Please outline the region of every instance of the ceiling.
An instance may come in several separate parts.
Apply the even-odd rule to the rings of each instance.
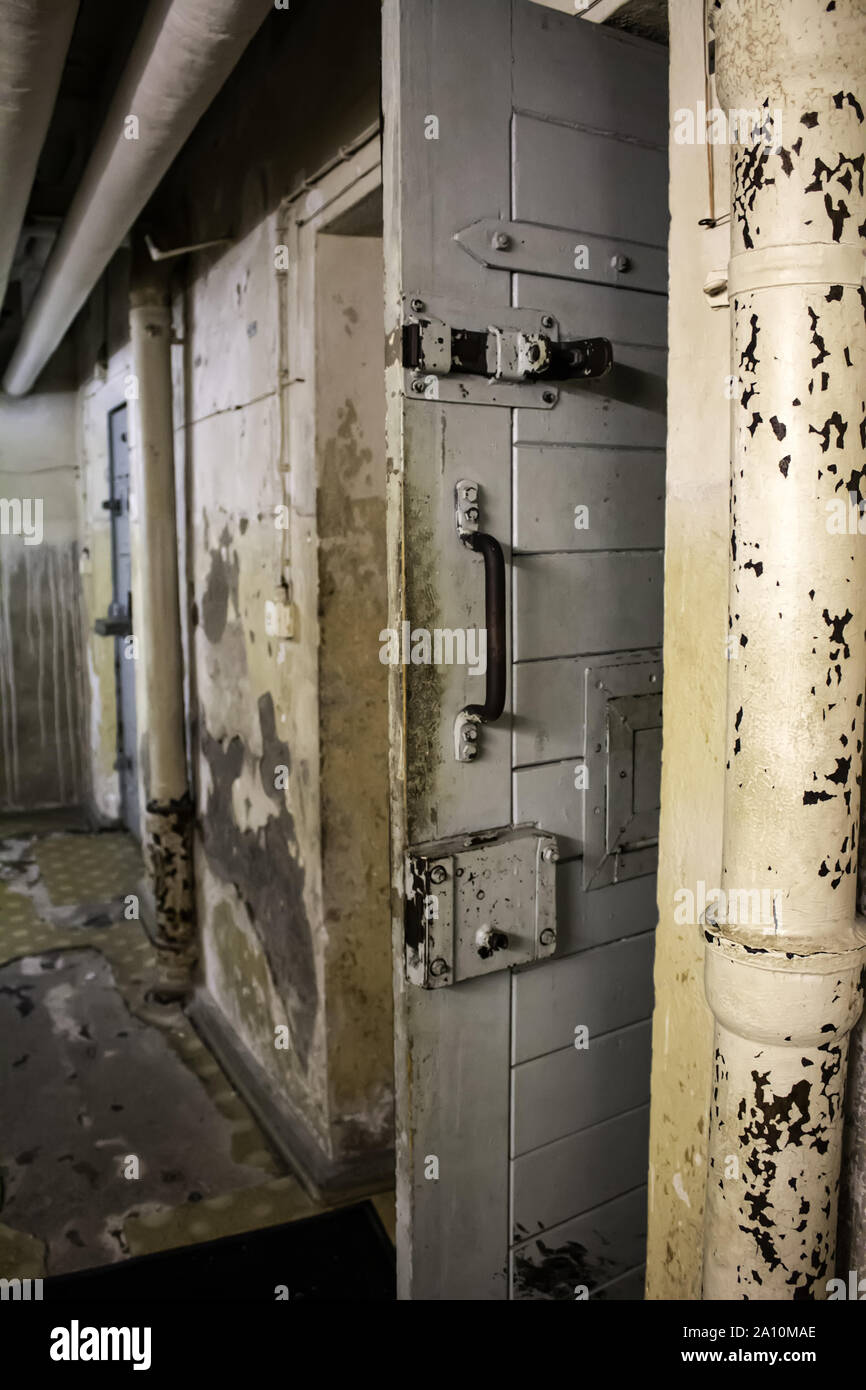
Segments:
[[[100,128],[108,104],[147,7],[148,0],[81,0],[55,108],[41,153],[0,316],[0,370],[8,360],[61,223],[67,211]]]

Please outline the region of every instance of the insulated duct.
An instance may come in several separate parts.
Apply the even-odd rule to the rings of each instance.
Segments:
[[[274,4],[269,0],[152,0],[37,292],[2,383],[6,391],[15,396],[28,392],[84,303],[110,259]]]
[[[77,0],[0,0],[0,300],[2,304],[42,146],[49,126],[78,9]]]

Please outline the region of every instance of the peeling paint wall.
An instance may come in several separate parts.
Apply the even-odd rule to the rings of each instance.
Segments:
[[[702,288],[707,275],[728,265],[728,223],[711,230],[697,225],[709,215],[707,146],[674,142],[675,112],[695,109],[704,98],[703,0],[671,0],[670,274],[664,667],[663,750],[653,1042],[648,1245],[646,1295],[653,1300],[700,1298],[707,1153],[707,1119],[712,1066],[712,1017],[703,997],[703,945],[696,926],[675,922],[676,892],[718,886],[721,873],[725,730],[725,651],[728,593],[729,484],[728,311],[711,308]],[[720,216],[728,206],[730,150],[723,144],[714,146],[716,208]]]
[[[194,865],[200,993],[261,1091],[333,1171],[372,1151],[387,1152],[392,1142],[390,952],[387,887],[385,671],[377,659],[384,614],[384,422],[382,269],[366,287],[364,337],[375,349],[347,387],[329,359],[322,371],[339,386],[337,414],[304,425],[307,451],[291,462],[296,475],[287,489],[284,358],[288,316],[285,277],[274,257],[285,236],[280,209],[287,196],[379,118],[380,15],[377,0],[348,7],[336,0],[301,0],[269,17],[159,189],[143,219],[161,248],[227,236],[231,243],[175,262],[172,279],[174,436],[187,742],[195,804]],[[129,279],[123,255],[91,298],[79,328],[85,631],[106,611],[111,595],[110,525],[101,503],[108,494],[107,416],[130,387]],[[86,636],[95,805],[106,818],[118,814],[113,642]],[[293,641],[277,641],[266,629],[265,604],[285,596],[281,580],[291,583],[298,624]],[[147,763],[148,694],[137,670],[136,707],[142,775]],[[328,345],[333,355],[352,340],[354,308],[348,300],[336,310],[340,336]],[[132,504],[133,627],[143,562]],[[292,564],[274,510],[292,497]],[[355,682],[360,668],[375,666],[379,690]],[[374,378],[381,394],[374,406],[362,399]],[[373,275],[376,253],[368,250],[363,266]],[[372,615],[378,584],[383,617]],[[359,749],[373,767],[359,774]],[[138,461],[132,440],[133,500]],[[378,718],[379,744],[369,742]],[[340,94],[323,104],[322,90]]]
[[[197,815],[195,871],[202,988],[279,1109],[314,1142],[326,1170],[391,1146],[390,948],[387,907],[376,922],[377,898],[387,891],[385,670],[378,664],[379,619],[371,633],[364,579],[383,569],[384,500],[382,271],[365,290],[373,353],[365,380],[335,356],[354,330],[351,301],[337,308],[338,331],[321,363],[336,392],[320,418],[295,423],[305,443],[286,474],[289,407],[283,418],[281,368],[287,332],[286,277],[276,268],[275,249],[285,241],[280,201],[378,118],[379,6],[371,1],[352,6],[302,3],[268,20],[153,203],[159,244],[170,245],[231,233],[232,245],[191,258],[179,268],[176,283],[175,455],[186,547],[187,696]],[[370,741],[379,695],[352,681],[365,659],[376,664],[380,690],[379,780],[360,770],[360,756],[373,760]],[[295,638],[281,643],[266,631],[265,604],[284,598],[283,578],[292,585]],[[382,394],[372,415],[364,396],[374,373]],[[290,543],[274,513],[291,500]],[[316,98],[325,87],[341,98],[325,105]]]
[[[67,351],[44,373],[34,394],[22,399],[0,398],[0,810],[80,804],[85,797],[89,763],[83,719],[84,653],[81,638],[79,595],[79,554],[75,443],[75,400]]]
[[[278,349],[280,299],[274,263],[277,215],[273,212],[207,267],[194,267],[185,302],[187,422],[175,445],[184,450],[189,492],[189,530],[197,799],[196,879],[205,986],[241,1042],[322,1141],[326,1135],[324,1030],[319,1008],[324,981],[314,947],[311,920],[319,919],[317,766],[296,738],[298,713],[283,647],[265,631],[265,603],[274,598],[281,574],[282,536],[274,515],[283,498]],[[306,721],[315,724],[315,688],[307,689]],[[275,1028],[287,1027],[290,1047],[275,1047]]]
[[[319,572],[321,808],[326,969],[334,1002],[328,1011],[329,1104],[335,1147],[360,1150],[390,1148],[393,1124],[392,1033],[388,815],[388,727],[386,669],[378,659],[379,633],[387,624],[385,509],[385,434],[383,292],[384,263],[381,237],[320,235],[317,253],[317,345],[319,358],[317,424]]]

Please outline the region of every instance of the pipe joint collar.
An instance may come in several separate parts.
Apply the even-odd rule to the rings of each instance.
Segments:
[[[718,941],[708,942],[705,957],[705,996],[718,1024],[742,1038],[774,1045],[807,1048],[837,1041],[849,1032],[863,1008],[863,967],[866,960],[866,947],[851,952],[793,957],[774,952],[775,964],[740,950],[732,951]]]

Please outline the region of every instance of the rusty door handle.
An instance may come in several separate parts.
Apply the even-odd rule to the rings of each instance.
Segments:
[[[473,761],[478,754],[478,725],[496,722],[504,711],[507,680],[506,599],[505,562],[501,545],[493,536],[479,529],[478,484],[463,480],[456,487],[456,515],[458,536],[465,545],[483,557],[485,576],[485,623],[487,646],[486,685],[484,703],[467,705],[460,711],[455,722],[455,755],[458,761]]]

